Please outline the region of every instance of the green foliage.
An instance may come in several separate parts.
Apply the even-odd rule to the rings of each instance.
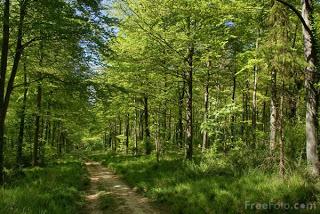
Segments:
[[[45,168],[28,168],[20,172],[19,176],[13,177],[10,182],[4,189],[0,189],[0,213],[26,213],[30,214],[43,213],[50,213],[54,214],[65,213],[74,213],[78,211],[83,204],[83,200],[81,197],[81,191],[83,191],[89,182],[84,164],[83,163],[72,158],[62,159],[49,164],[49,166]]]
[[[83,138],[82,141],[83,146],[85,150],[90,151],[100,150],[104,149],[104,145],[105,146],[101,140],[99,136],[95,136],[97,137],[85,138]]]
[[[167,156],[158,164],[154,158],[145,156],[137,157],[128,157],[119,155],[105,154],[93,155],[92,158],[101,161],[121,175],[131,186],[136,188],[148,196],[169,207],[172,213],[254,213],[258,212],[265,213],[282,213],[283,210],[272,209],[266,210],[246,209],[246,203],[277,203],[281,202],[293,205],[296,203],[310,203],[314,202],[318,205],[317,195],[319,194],[317,187],[318,183],[306,180],[302,174],[289,174],[284,181],[278,175],[271,173],[266,173],[258,169],[253,169],[247,170],[240,174],[234,172],[247,165],[247,163],[235,163],[236,157],[218,155],[213,151],[206,155],[203,160],[191,163],[175,158],[177,156]],[[293,213],[316,213],[320,210],[293,210]]]

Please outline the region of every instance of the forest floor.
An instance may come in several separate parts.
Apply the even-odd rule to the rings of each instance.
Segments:
[[[231,159],[235,156],[228,157],[220,156],[209,156],[208,159],[202,159],[195,157],[193,162],[186,162],[181,158],[176,158],[182,154],[172,153],[163,154],[160,162],[157,162],[155,155],[149,156],[142,155],[137,157],[105,152],[89,155],[90,159],[96,161],[101,162],[103,166],[111,170],[121,177],[129,186],[134,188],[159,206],[164,207],[172,214],[182,213],[186,214],[231,213],[320,213],[319,194],[320,196],[320,187],[317,181],[310,181],[303,174],[295,173],[290,173],[284,180],[279,176],[277,171],[273,173],[257,168],[248,169],[242,161]],[[265,210],[253,206],[263,203],[268,203],[273,204]],[[284,206],[277,209],[271,206],[274,204],[286,204],[290,206],[289,211]],[[293,206],[296,204],[308,205],[308,209],[297,209]]]
[[[84,209],[85,213],[94,214],[115,213],[120,214],[124,214],[163,213],[158,209],[154,206],[150,200],[142,196],[137,193],[127,185],[116,175],[110,170],[97,162],[88,161],[86,164],[89,173],[90,179],[90,186],[86,193],[86,205]]]

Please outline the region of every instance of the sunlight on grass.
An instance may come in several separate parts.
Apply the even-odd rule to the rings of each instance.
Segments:
[[[86,174],[86,170],[80,161],[60,161],[49,165],[47,168],[36,168],[23,170],[23,176],[16,179],[5,188],[0,190],[0,213],[15,213],[19,214],[24,213],[28,214],[39,213],[76,213],[83,202],[80,194],[81,192],[89,182]]]
[[[317,202],[316,196],[319,192],[316,187],[317,183],[315,182],[306,181],[302,175],[298,174],[293,174],[282,180],[277,174],[267,173],[258,169],[239,174],[233,174],[230,165],[219,160],[220,164],[215,167],[213,163],[208,166],[205,160],[198,162],[189,163],[182,160],[167,157],[159,163],[152,157],[128,157],[117,155],[104,154],[93,156],[94,160],[99,160],[122,176],[128,184],[142,192],[147,196],[171,208],[172,213],[182,213],[186,214],[201,213],[273,213],[282,213],[284,210],[272,209],[267,210],[247,209],[245,203],[276,203],[280,202],[293,204],[298,203],[306,203]],[[290,213],[319,212],[319,210],[290,210]]]

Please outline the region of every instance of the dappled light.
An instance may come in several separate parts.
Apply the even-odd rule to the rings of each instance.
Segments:
[[[2,0],[0,6],[0,214],[169,214],[320,213],[319,105],[320,93],[320,0],[75,0]]]

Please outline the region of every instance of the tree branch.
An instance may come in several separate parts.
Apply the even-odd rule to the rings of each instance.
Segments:
[[[312,30],[311,30],[302,16],[300,11],[297,9],[291,4],[283,0],[276,0],[277,2],[281,3],[287,7],[295,13],[301,22],[307,32],[313,37],[313,33]]]

